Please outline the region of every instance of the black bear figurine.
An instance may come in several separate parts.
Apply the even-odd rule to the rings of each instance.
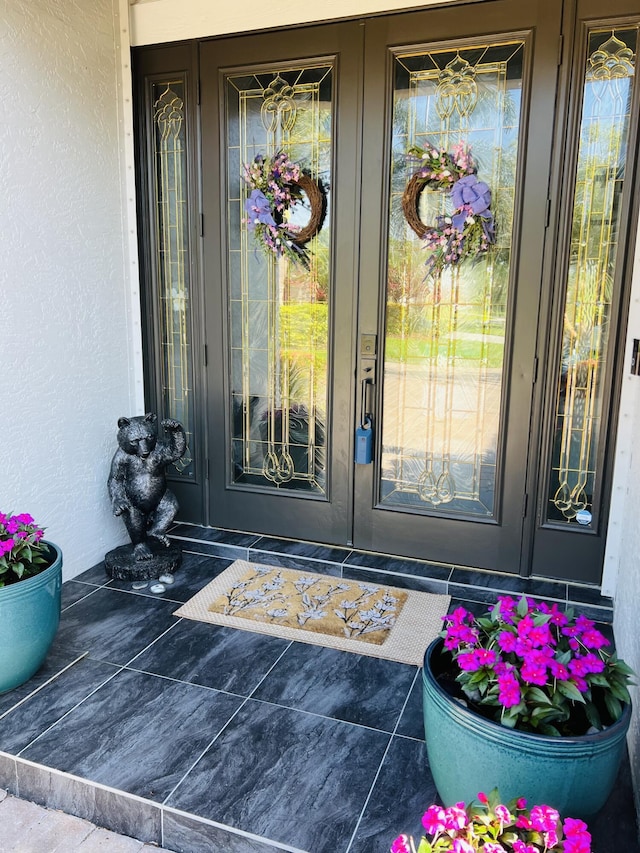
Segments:
[[[122,516],[133,545],[133,555],[137,561],[152,560],[153,554],[150,538],[168,547],[170,543],[166,534],[178,510],[177,499],[167,487],[165,471],[167,466],[181,458],[186,450],[186,438],[183,426],[175,420],[167,419],[161,422],[167,434],[168,441],[158,441],[157,418],[154,413],[129,418],[121,417],[118,421],[118,449],[114,455],[108,480],[108,488],[114,515]]]

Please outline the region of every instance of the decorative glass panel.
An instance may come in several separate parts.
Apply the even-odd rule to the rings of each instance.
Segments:
[[[613,286],[617,263],[622,191],[625,178],[638,33],[638,27],[612,30],[601,28],[590,30],[589,36],[578,152],[562,335],[562,355],[557,387],[550,484],[547,517],[549,521],[566,523],[587,529],[594,528],[597,514],[594,497],[601,474],[598,461],[604,437],[603,408],[608,363],[612,356],[609,345]]]
[[[519,140],[524,42],[512,40],[463,48],[401,53],[395,56],[395,67],[384,374],[383,454],[380,499],[382,505],[429,513],[494,517],[507,316],[511,270],[513,217]],[[406,156],[415,147],[453,153],[468,145],[477,168],[477,180],[489,186],[496,243],[486,252],[457,264],[446,260],[441,268],[426,265],[434,251],[410,229],[403,207],[410,179],[420,164]],[[425,187],[419,195],[416,212],[422,224],[433,225],[454,212],[450,194]]]
[[[193,428],[193,387],[189,298],[189,245],[187,211],[187,172],[184,109],[184,80],[173,80],[168,82],[154,83],[152,87],[154,131],[154,158],[156,225],[156,270],[158,282],[161,356],[162,416],[181,421],[187,434],[188,448],[185,456],[174,465],[182,476],[194,477],[194,464],[189,450]]]
[[[328,401],[328,330],[330,283],[330,202],[332,147],[332,67],[325,62],[303,67],[293,65],[229,76],[226,81],[227,246],[232,425],[232,481],[263,487],[326,494],[325,450]],[[298,198],[280,210],[268,205],[262,193],[262,212],[251,211],[252,187],[246,180],[246,169],[259,157],[270,161],[282,152],[300,174],[293,184]],[[265,240],[272,240],[278,226],[290,229],[288,251],[266,246]],[[275,231],[255,226],[268,221],[277,223]],[[296,228],[308,232],[304,241]]]

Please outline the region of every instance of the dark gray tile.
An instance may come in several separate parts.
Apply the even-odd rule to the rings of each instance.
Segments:
[[[288,850],[292,848],[260,840],[253,836],[236,832],[165,808],[163,815],[163,837],[162,846],[178,853],[213,853],[218,850],[222,853],[274,853],[279,850]]]
[[[173,624],[174,618],[171,613],[177,608],[175,602],[135,595],[109,588],[101,588],[63,612],[56,640],[60,647],[88,651],[92,658],[118,664],[125,664]]]
[[[269,566],[299,570],[305,572],[327,575],[337,577],[341,577],[341,565],[337,563],[324,562],[318,561],[311,561],[304,557],[293,556],[282,554],[250,550],[249,557],[250,562]]]
[[[249,700],[168,800],[168,805],[313,853],[335,853],[346,849],[389,740],[388,735],[350,724]]]
[[[62,586],[62,599],[61,606],[63,610],[89,595],[93,593],[98,587],[90,584],[78,582],[71,580],[65,582]]]
[[[447,594],[448,585],[446,581],[424,577],[402,575],[394,574],[378,570],[362,568],[357,568],[345,565],[343,569],[343,575],[345,579],[394,587],[435,594]]]
[[[394,737],[388,751],[348,853],[371,853],[375,851],[388,851],[395,838],[404,833],[414,836],[417,848],[422,833],[421,818],[428,806],[439,801],[428,765],[425,744],[420,742]]]
[[[148,672],[245,696],[250,694],[289,644],[290,641],[245,631],[184,619],[177,624],[131,663],[131,668]]]
[[[389,732],[393,732],[417,670],[409,665],[336,650],[293,642],[252,697]]]
[[[49,680],[56,677],[59,673],[79,658],[77,651],[66,648],[60,646],[56,638],[43,664],[36,674],[27,682],[0,696],[0,717],[22,700],[40,688]]]
[[[170,536],[187,541],[200,542],[218,543],[246,548],[250,547],[260,538],[259,534],[231,531],[216,528],[212,528],[186,524],[182,523],[177,525],[170,530]]]
[[[415,575],[421,577],[426,577],[436,580],[447,580],[451,574],[452,567],[443,564],[406,559],[371,553],[354,551],[349,555],[344,566],[355,566],[380,570],[397,574]]]
[[[248,548],[220,543],[196,542],[174,540],[182,546],[183,554],[191,553],[197,556],[202,556],[215,557],[232,561],[237,559],[244,560],[249,560],[249,550]]]
[[[37,737],[95,689],[118,671],[116,666],[85,658],[59,675],[3,717],[0,726],[0,749],[16,755]]]
[[[467,610],[471,612],[477,617],[486,615],[490,606],[484,601],[471,601],[458,597],[452,597],[449,607],[448,613],[451,613],[459,607],[463,607]]]
[[[448,583],[448,593],[454,598],[462,600],[463,606],[466,606],[465,602],[470,602],[483,603],[488,606],[496,603],[498,595],[505,595],[505,591],[498,591],[460,584]]]
[[[103,585],[109,582],[110,579],[107,575],[105,569],[104,562],[100,562],[93,567],[78,575],[73,578],[74,581],[99,586]]]
[[[621,848],[620,842],[624,841],[623,848],[625,853],[640,853],[640,845],[638,839],[638,830],[635,813],[633,783],[629,758],[625,749],[625,755],[620,768],[616,782],[611,794],[601,811],[596,816],[589,819],[589,830],[592,835],[592,849],[601,853],[617,853]]]
[[[162,801],[241,704],[242,699],[230,695],[137,672],[122,671],[23,752],[24,758],[130,793],[156,801]]]
[[[606,623],[611,623],[613,620],[613,610],[611,609],[597,607],[588,605],[580,604],[573,608],[576,615],[579,614],[583,615],[597,622]]]
[[[166,585],[165,592],[158,595],[150,592],[150,588],[154,581],[150,580],[145,588],[134,590],[130,581],[123,581],[113,580],[109,587],[157,599],[168,600],[180,603],[186,602],[217,576],[230,566],[232,561],[213,557],[192,554],[183,552],[181,564],[174,576],[174,583]]]
[[[106,790],[80,779],[39,766],[18,761],[17,766],[19,796],[51,809],[59,809],[121,834],[159,845],[161,840],[161,808],[156,804],[115,791]]]
[[[574,605],[588,604],[608,608],[613,608],[613,599],[602,595],[599,587],[591,587],[572,584],[567,584],[567,595],[568,601]]]
[[[396,730],[396,734],[420,740],[424,740],[425,735],[424,732],[423,703],[422,698],[423,695],[422,670],[420,670],[416,678],[401,716],[398,726]]]
[[[258,556],[251,556],[251,560],[259,562],[259,553],[264,551],[274,553],[291,556],[297,556],[326,563],[343,563],[351,553],[351,549],[305,542],[269,537],[261,537],[251,548],[252,554],[256,551]]]
[[[461,585],[469,587],[478,587],[483,589],[496,591],[500,594],[525,595],[543,599],[547,599],[566,602],[566,584],[559,582],[520,577],[516,575],[480,571],[455,567],[450,578],[450,584],[457,588]]]

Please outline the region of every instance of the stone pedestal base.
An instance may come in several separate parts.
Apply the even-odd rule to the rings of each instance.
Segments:
[[[173,543],[167,547],[150,538],[147,542],[152,552],[152,558],[144,560],[137,560],[133,553],[133,545],[131,544],[121,546],[105,554],[105,572],[112,579],[127,581],[134,581],[154,579],[164,574],[173,574],[181,564],[181,549]]]

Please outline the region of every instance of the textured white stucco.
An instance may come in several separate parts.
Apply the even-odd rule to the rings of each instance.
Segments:
[[[0,185],[2,237],[0,256],[2,402],[0,406],[0,510],[31,513],[63,551],[65,577],[70,577],[98,562],[109,548],[126,539],[121,522],[112,517],[106,496],[106,480],[115,442],[117,416],[141,410],[139,326],[128,253],[125,146],[122,138],[125,126],[119,52],[118,0],[0,0],[0,99],[2,104]]]

